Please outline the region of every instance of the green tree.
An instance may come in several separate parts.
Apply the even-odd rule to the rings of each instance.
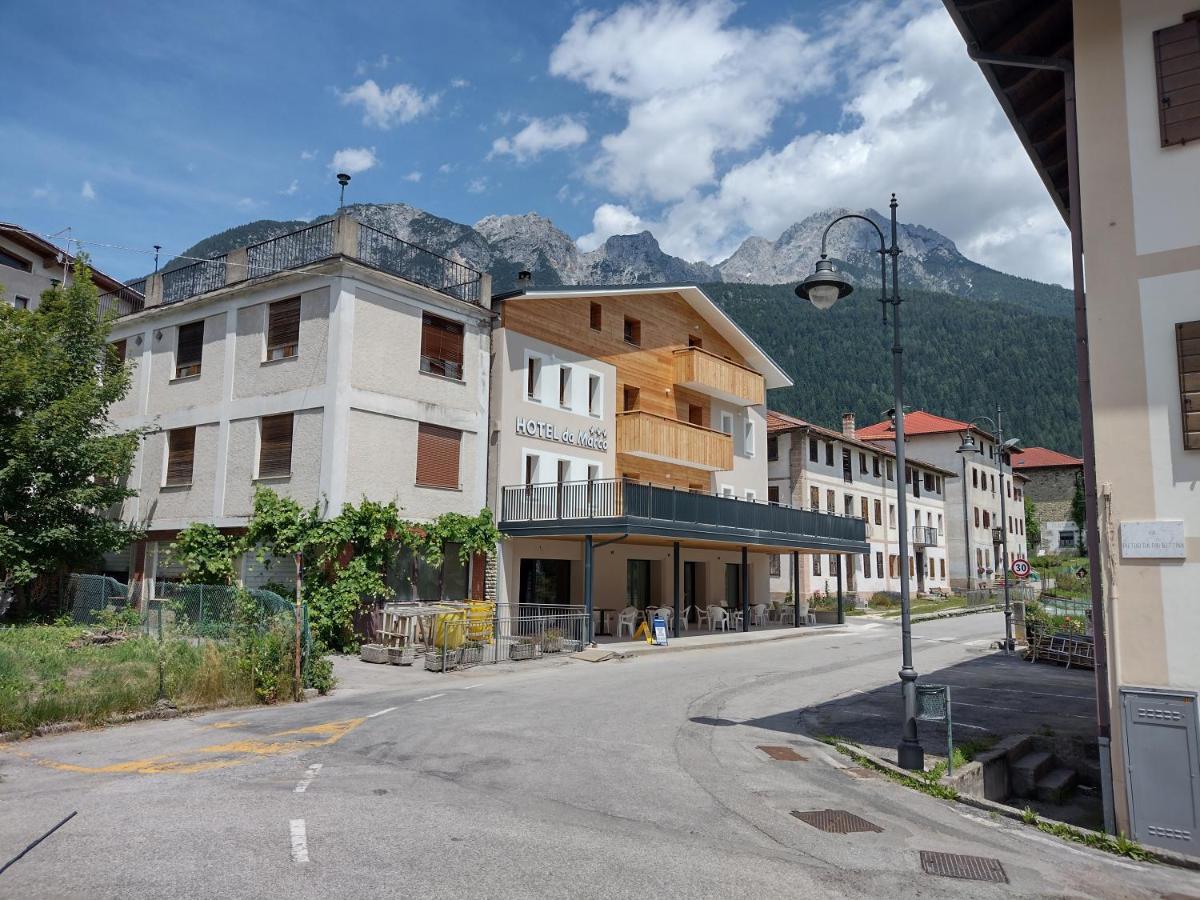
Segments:
[[[1035,503],[1027,497],[1024,501],[1025,507],[1025,533],[1027,540],[1027,547],[1030,556],[1036,555],[1041,543],[1041,524]]]
[[[1084,493],[1082,477],[1077,476],[1075,482],[1075,491],[1071,504],[1071,517],[1077,528],[1077,541],[1082,545],[1087,546],[1084,537],[1086,518],[1086,502]]]
[[[22,310],[0,303],[0,584],[15,588],[20,607],[36,603],[50,576],[98,560],[104,553],[121,549],[139,535],[136,526],[113,517],[113,510],[133,492],[124,487],[142,431],[116,431],[109,417],[110,407],[125,396],[130,386],[129,366],[118,363],[108,342],[109,323],[99,317],[98,296],[84,255],[80,255],[66,286],[57,286],[45,292],[36,311]]]
[[[231,585],[235,583],[236,575],[233,561],[238,551],[238,539],[223,533],[211,524],[196,522],[179,532],[171,547],[172,558],[185,567],[181,581],[186,584],[217,585]]]

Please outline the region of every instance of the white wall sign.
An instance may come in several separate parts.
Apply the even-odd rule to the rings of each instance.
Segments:
[[[1120,523],[1120,535],[1121,555],[1125,558],[1185,558],[1186,554],[1183,520],[1159,520],[1157,521],[1128,521]]]
[[[593,426],[576,430],[561,428],[553,423],[517,416],[515,424],[515,429],[517,434],[599,451],[606,451],[610,445],[606,429],[599,426]]]

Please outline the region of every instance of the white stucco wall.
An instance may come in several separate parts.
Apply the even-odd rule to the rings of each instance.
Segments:
[[[322,386],[327,379],[327,350],[329,330],[329,286],[323,286],[301,294],[301,321],[297,356],[271,361],[266,361],[266,334],[270,301],[242,307],[237,310],[236,347],[232,392],[235,399],[282,393],[288,391]]]

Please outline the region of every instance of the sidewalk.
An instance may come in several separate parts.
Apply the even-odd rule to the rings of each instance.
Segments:
[[[636,641],[600,641],[597,646],[603,650],[616,652],[624,656],[650,655],[662,653],[736,646],[807,637],[820,634],[844,633],[852,626],[848,625],[822,625],[794,627],[779,627],[755,630],[748,632],[702,632],[669,639],[667,646],[651,645],[640,639]]]

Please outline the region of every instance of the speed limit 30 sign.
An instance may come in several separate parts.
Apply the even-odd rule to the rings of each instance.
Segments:
[[[1014,576],[1021,578],[1025,578],[1029,576],[1031,572],[1031,567],[1028,561],[1024,559],[1015,559],[1011,565],[1011,571]]]

